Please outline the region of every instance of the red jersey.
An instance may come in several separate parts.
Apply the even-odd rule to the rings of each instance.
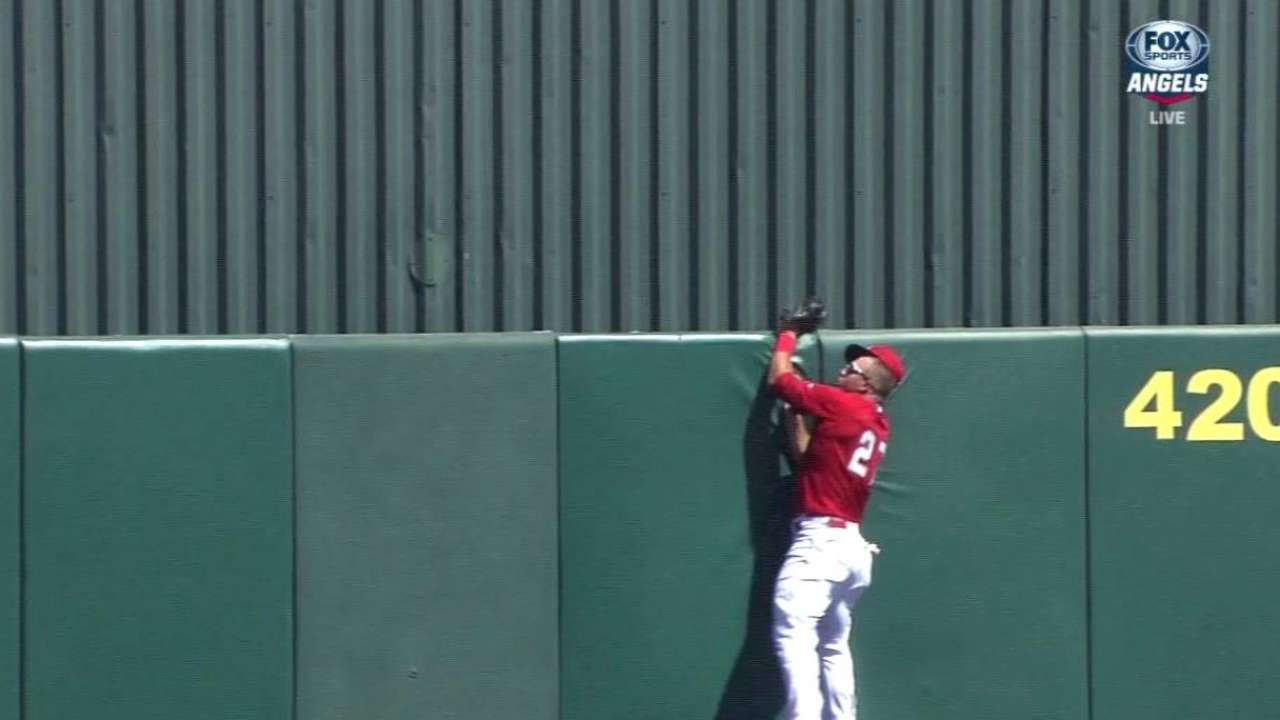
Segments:
[[[890,431],[890,423],[880,404],[868,396],[846,391],[838,387],[804,380],[793,372],[779,376],[774,386],[778,394],[800,412],[815,416],[819,421],[800,464],[797,478],[799,493],[798,512],[802,514],[833,516],[853,522],[861,522],[879,464],[886,450]]]

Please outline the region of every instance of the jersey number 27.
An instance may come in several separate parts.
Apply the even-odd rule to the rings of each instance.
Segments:
[[[860,477],[866,478],[868,471],[868,464],[877,448],[877,435],[871,430],[866,430],[861,436],[847,467],[852,472]],[[878,445],[879,452],[883,455],[887,449],[887,445],[881,441]]]

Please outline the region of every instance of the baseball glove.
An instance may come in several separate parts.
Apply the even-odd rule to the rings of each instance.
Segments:
[[[796,310],[784,310],[781,315],[780,322],[780,330],[793,330],[798,336],[816,331],[827,316],[824,303],[816,297],[810,296]]]

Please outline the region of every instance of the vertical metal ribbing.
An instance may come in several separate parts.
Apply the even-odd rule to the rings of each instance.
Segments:
[[[1080,4],[1075,0],[1055,0],[1048,6],[1048,58],[1046,64],[1049,81],[1041,90],[1046,94],[1047,160],[1045,187],[1046,238],[1045,255],[1046,272],[1044,292],[1048,299],[1044,322],[1050,325],[1074,325],[1080,322],[1079,266],[1085,259],[1081,253],[1080,203],[1084,200],[1079,194],[1080,123],[1078,103],[1062,102],[1061,98],[1078,98],[1081,90],[1080,41],[1079,25],[1082,21]]]
[[[1143,325],[1157,323],[1159,319],[1158,292],[1159,254],[1159,223],[1157,201],[1159,193],[1159,140],[1161,131],[1148,125],[1147,112],[1150,101],[1136,96],[1126,96],[1122,106],[1123,121],[1127,126],[1127,152],[1118,160],[1123,164],[1126,184],[1123,190],[1127,225],[1122,230],[1124,243],[1121,250],[1126,269],[1127,305],[1127,323]],[[1131,0],[1124,22],[1125,31],[1156,16],[1159,8],[1157,0]]]
[[[1128,100],[1116,90],[1122,82],[1123,47],[1115,39],[1123,34],[1112,3],[1090,0],[1082,20],[1087,26],[1088,47],[1087,51],[1088,63],[1084,103],[1089,108],[1081,132],[1087,140],[1083,152],[1087,157],[1086,189],[1079,200],[1088,206],[1087,219],[1082,231],[1088,252],[1081,262],[1087,264],[1087,284],[1079,290],[1088,296],[1088,315],[1080,321],[1095,324],[1117,324],[1120,317],[1120,207],[1123,202],[1120,191],[1120,157],[1119,118],[1121,106],[1128,108]]]
[[[924,69],[929,123],[925,127],[924,154],[924,208],[921,230],[924,266],[920,289],[926,325],[947,327],[965,324],[966,219],[969,208],[966,176],[972,163],[969,151],[970,145],[965,136],[969,120],[970,98],[966,91],[965,74],[973,64],[964,61],[968,44],[965,7],[960,3],[934,2],[927,9],[926,33],[932,35],[931,50],[925,57]]]
[[[769,293],[771,270],[768,256],[770,199],[769,150],[769,87],[768,74],[772,59],[759,49],[767,47],[769,34],[767,3],[762,0],[752,0],[735,5],[736,21],[733,31],[737,53],[734,60],[737,102],[733,108],[736,146],[733,150],[736,193],[736,263],[732,270],[738,279],[732,303],[736,304],[739,328],[765,327],[772,318]],[[658,160],[665,166],[666,158]]]
[[[299,173],[303,151],[299,139],[305,135],[300,101],[301,88],[298,51],[301,45],[301,4],[296,2],[264,2],[262,24],[263,43],[261,136],[264,204],[263,231],[265,274],[267,278],[261,302],[265,305],[265,330],[274,334],[300,331],[298,241],[304,223],[299,222],[303,180]]]
[[[60,18],[61,116],[59,120],[61,138],[59,224],[59,263],[65,273],[61,281],[66,290],[58,293],[59,332],[90,336],[98,332],[98,268],[103,214],[106,209],[102,194],[105,189],[99,174],[103,156],[103,144],[114,138],[115,127],[105,128],[101,143],[98,136],[101,124],[99,40],[103,39],[98,27],[101,5],[96,2],[60,3]]]
[[[581,331],[604,332],[613,329],[612,254],[613,213],[611,185],[614,180],[613,165],[616,160],[612,149],[613,95],[617,90],[611,83],[613,55],[610,48],[611,39],[610,26],[614,3],[595,0],[582,0],[579,10],[578,104],[575,110],[579,155],[574,159],[578,167],[578,243]]]
[[[17,163],[21,173],[20,231],[18,235],[22,294],[18,323],[19,332],[34,334],[58,334],[58,326],[58,260],[59,206],[60,100],[57,83],[61,35],[56,12],[59,4],[51,2],[22,2],[19,10],[21,55],[18,59],[21,110],[19,124],[21,155]]]
[[[248,0],[6,1],[0,14],[0,149],[0,331],[48,334],[301,331],[760,329],[779,306],[812,289],[827,297],[838,326],[1271,322],[1277,317],[1276,144],[1268,122],[1277,102],[1265,30],[1280,24],[1275,3],[1191,0],[911,2],[680,2]],[[1123,36],[1156,15],[1188,20],[1208,30],[1212,43],[1210,93],[1173,108],[1189,113],[1186,127],[1152,127],[1146,116],[1160,106],[1123,92]]]
[[[1242,158],[1244,206],[1242,255],[1244,259],[1244,291],[1245,321],[1251,323],[1271,323],[1276,321],[1278,238],[1276,207],[1280,189],[1277,184],[1277,151],[1276,126],[1277,96],[1276,79],[1280,62],[1271,39],[1280,24],[1280,8],[1275,3],[1258,0],[1245,0],[1245,24],[1250,29],[1246,36],[1245,51],[1250,60],[1242,90],[1246,99],[1243,120],[1243,144],[1247,151]]]
[[[501,45],[500,86],[503,98],[500,120],[501,151],[500,164],[502,211],[496,240],[501,244],[501,301],[496,308],[504,330],[527,330],[535,328],[535,277],[539,267],[535,259],[535,234],[534,209],[536,201],[535,139],[536,85],[534,77],[534,29],[539,21],[533,2],[503,0],[501,7]]]
[[[144,79],[139,97],[140,149],[144,150],[139,159],[143,204],[139,221],[146,231],[138,238],[146,244],[139,251],[145,259],[139,268],[139,281],[145,288],[145,293],[140,292],[140,317],[146,321],[140,332],[160,334],[178,333],[182,311],[180,302],[181,288],[185,287],[179,266],[180,249],[183,245],[180,221],[182,175],[183,105],[179,90],[183,68],[178,62],[179,14],[177,4],[152,0],[144,0],[140,3],[142,48],[140,73]]]
[[[375,47],[378,83],[379,111],[374,119],[379,123],[377,148],[380,185],[378,196],[378,234],[382,241],[374,264],[380,301],[379,320],[387,332],[412,332],[416,325],[416,294],[410,271],[415,245],[417,152],[415,115],[419,110],[415,105],[415,14],[418,8],[408,0],[387,0],[379,13]]]
[[[656,129],[654,125],[653,87],[656,83],[656,59],[653,55],[653,4],[645,2],[619,2],[617,22],[619,48],[617,72],[618,115],[616,119],[618,148],[616,175],[619,186],[616,193],[620,257],[616,260],[619,276],[616,284],[619,301],[619,329],[625,331],[651,329],[651,250],[653,243],[653,209],[655,202],[653,179],[656,171],[651,144]]]
[[[663,329],[682,330],[689,328],[689,251],[691,243],[690,189],[691,132],[689,121],[690,44],[691,5],[677,0],[659,0],[658,76],[660,85],[658,96],[658,149],[660,157],[659,180],[658,300],[660,324]]]
[[[775,305],[796,304],[810,289],[807,285],[809,226],[807,214],[808,182],[808,156],[806,140],[809,125],[807,96],[810,91],[806,47],[806,1],[802,2],[779,3],[775,9],[776,61],[774,131],[772,148],[775,153],[774,180],[776,184],[775,257],[772,271],[777,273]]]
[[[851,158],[849,145],[852,140],[851,128],[856,119],[849,114],[851,84],[847,75],[846,62],[852,37],[847,34],[849,24],[847,14],[853,12],[852,4],[837,0],[818,0],[813,10],[813,66],[810,74],[813,79],[811,123],[814,129],[810,142],[812,152],[810,172],[813,178],[810,196],[813,200],[813,256],[810,261],[815,273],[813,289],[828,301],[830,327],[846,327],[850,321],[845,290],[850,281],[846,274],[847,261],[853,238],[849,233],[849,189],[854,181],[847,164]]]
[[[999,12],[1000,6],[996,1],[974,4],[969,21],[970,34],[965,41],[972,47],[971,60],[966,69],[970,112],[967,136],[963,140],[970,149],[964,180],[970,201],[965,231],[969,239],[965,260],[971,289],[966,297],[968,312],[965,318],[966,324],[978,326],[995,326],[1003,323],[1002,304],[1004,276],[1002,272],[1003,239],[1005,216],[1002,211],[1004,189],[1002,185],[1003,165],[1002,137],[1004,112],[1008,99],[1002,92],[1007,75],[1013,70],[1004,63],[1002,55],[1008,17]]]
[[[1042,279],[1040,274],[1042,249],[1043,213],[1041,198],[1041,174],[1044,164],[1042,141],[1042,44],[1038,39],[1042,32],[1044,7],[1039,4],[1013,1],[1007,4],[1010,40],[1010,67],[1018,67],[1018,72],[1010,73],[1009,96],[1008,184],[1007,188],[1008,220],[1009,324],[1022,326],[1041,324]]]
[[[20,286],[17,279],[22,275],[18,261],[19,235],[21,220],[19,199],[22,183],[20,128],[21,98],[19,70],[21,62],[20,0],[0,4],[0,98],[5,98],[0,103],[0,334],[11,334],[17,331]]]
[[[855,118],[852,140],[853,212],[851,260],[845,266],[852,278],[853,286],[851,294],[852,327],[882,327],[888,320],[884,270],[888,253],[889,187],[883,172],[892,164],[887,141],[890,117],[887,111],[886,61],[893,45],[888,35],[887,14],[893,11],[890,5],[872,0],[861,0],[854,4],[853,67],[853,103]]]
[[[257,2],[228,2],[224,7],[222,99],[219,104],[222,121],[221,166],[225,169],[222,205],[222,233],[225,245],[224,270],[225,326],[231,333],[259,333],[259,309],[263,301],[259,294],[259,199],[264,191],[258,165],[259,136],[262,131],[258,109],[258,78],[262,69],[258,64]]]
[[[1198,180],[1204,170],[1200,166],[1200,136],[1198,130],[1207,120],[1204,103],[1198,100],[1173,107],[1187,113],[1189,125],[1168,127],[1165,131],[1162,152],[1166,168],[1163,193],[1160,199],[1164,242],[1163,260],[1160,270],[1160,303],[1163,309],[1162,322],[1170,324],[1191,324],[1197,322],[1197,308],[1199,301],[1197,290],[1197,246],[1202,239],[1198,236],[1200,207],[1196,201]],[[1202,26],[1198,0],[1171,0],[1167,16]]]

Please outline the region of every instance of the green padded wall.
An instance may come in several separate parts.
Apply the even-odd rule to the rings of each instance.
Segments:
[[[769,718],[780,706],[780,690],[768,634],[769,594],[785,544],[791,489],[780,458],[771,394],[761,385],[770,347],[760,335],[650,335],[646,336],[565,336],[560,341],[562,652],[562,700],[565,720],[598,720],[648,718]],[[816,352],[809,350],[809,366],[816,364]]]
[[[434,718],[552,720],[558,716],[557,627],[555,338],[550,333],[408,337],[295,337],[298,443],[298,720]]]
[[[18,720],[20,711],[19,684],[20,600],[21,596],[19,551],[21,518],[20,487],[20,355],[18,342],[12,339],[0,339],[0,507],[4,508],[0,521],[0,631],[0,720]]]
[[[25,720],[289,719],[292,705],[292,570],[290,365],[286,340],[35,341],[25,342]]]
[[[1263,423],[1280,423],[1276,384],[1257,383],[1250,403],[1251,379],[1263,368],[1280,366],[1280,329],[1223,328],[1200,330],[1088,330],[1090,433],[1089,448],[1094,719],[1099,720],[1270,718],[1280,706],[1280,684],[1275,683],[1276,628],[1280,626],[1280,583],[1277,463],[1280,445],[1260,438],[1250,417],[1250,405]],[[1125,428],[1125,408],[1156,371],[1172,371],[1170,410],[1181,412],[1183,423],[1161,441],[1152,428]],[[1190,441],[1208,428],[1192,426],[1222,390],[1191,394],[1187,384],[1197,372],[1208,369],[1227,370],[1240,380],[1241,398],[1226,405],[1227,432],[1242,439],[1227,441]]]
[[[824,379],[829,381],[842,363],[846,343],[891,342],[903,352],[910,369],[908,381],[888,405],[894,432],[864,522],[864,535],[881,545],[873,580],[856,613],[854,630],[860,714],[879,720],[918,718],[1080,720],[1087,716],[1084,544],[1084,340],[1079,330],[900,333],[823,332]]]

